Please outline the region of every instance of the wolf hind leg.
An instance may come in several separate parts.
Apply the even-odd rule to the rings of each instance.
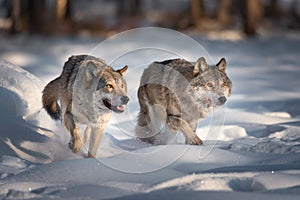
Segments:
[[[147,113],[141,111],[139,115],[137,129],[137,135],[141,141],[147,142],[148,143],[153,144],[157,143],[159,137],[162,133],[166,124],[166,113],[165,109],[162,105],[158,104],[154,104],[156,105],[150,105],[147,109]]]
[[[80,150],[82,146],[82,140],[81,131],[79,127],[75,124],[74,119],[72,114],[68,112],[66,112],[64,116],[64,117],[63,121],[65,126],[70,133],[71,134],[71,138],[69,143],[69,147],[74,153],[78,153]]]
[[[140,86],[138,90],[138,98],[140,107],[140,111],[138,117],[138,122],[136,128],[136,135],[138,139],[144,142],[152,144],[154,143],[154,138],[150,136],[154,134],[151,133],[151,129],[149,127],[151,120],[149,114],[149,110],[147,97],[146,90],[145,86]]]
[[[185,136],[185,143],[188,144],[195,145],[199,145],[203,144],[202,140],[198,137],[187,122],[179,116],[173,115],[168,115],[167,120],[167,125],[168,125],[170,129],[177,130],[175,131],[179,130],[183,132]]]
[[[150,118],[148,114],[142,111],[141,110],[138,116],[138,122],[136,128],[136,136],[142,141],[148,143],[153,144],[154,140],[154,138],[150,136],[153,134],[150,132],[149,125],[151,122]]]

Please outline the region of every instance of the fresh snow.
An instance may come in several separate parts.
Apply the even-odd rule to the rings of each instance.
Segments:
[[[164,198],[185,199],[299,199],[300,189],[300,75],[298,58],[300,54],[300,38],[288,35],[253,38],[239,41],[212,40],[197,36],[192,36],[193,40],[186,36],[165,30],[152,32],[146,29],[142,29],[135,32],[128,32],[114,37],[103,42],[94,38],[68,38],[32,36],[0,37],[0,109],[0,199],[160,199]],[[134,137],[134,130],[139,107],[136,93],[142,71],[152,61],[178,57],[194,60],[200,56],[205,56],[210,64],[215,63],[222,57],[226,57],[228,64],[228,74],[233,83],[233,92],[226,106],[220,108],[207,118],[199,123],[197,133],[204,142],[203,146],[183,145],[181,134],[169,145],[154,146],[141,142]],[[71,54],[90,54],[101,57],[115,68],[128,64],[129,69],[125,77],[128,83],[128,92],[130,103],[123,114],[113,116],[101,143],[97,159],[83,159],[85,148],[76,156],[68,148],[69,135],[59,122],[52,121],[42,108],[41,101],[41,94],[46,83],[58,76],[61,72],[63,64]],[[195,41],[202,45],[200,48]]]

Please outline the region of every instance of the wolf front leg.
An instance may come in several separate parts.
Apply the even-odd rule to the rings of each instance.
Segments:
[[[103,126],[91,126],[90,129],[90,136],[89,141],[90,139],[88,153],[87,157],[91,158],[95,158],[97,153],[98,148],[101,140],[103,136],[105,127]]]
[[[88,151],[90,140],[91,131],[91,127],[87,125],[86,129],[85,129],[83,141],[84,142],[83,146],[84,144],[84,148],[87,152]]]
[[[71,134],[71,138],[69,144],[70,149],[75,153],[78,153],[80,150],[82,146],[82,140],[81,131],[79,127],[75,124],[73,116],[70,112],[66,112],[64,115],[63,121],[65,126],[70,133]]]
[[[179,116],[173,115],[169,115],[167,118],[167,123],[170,128],[174,130],[179,130],[183,132],[185,136],[185,138],[186,144],[199,145],[203,144],[202,140],[198,137],[187,122]]]

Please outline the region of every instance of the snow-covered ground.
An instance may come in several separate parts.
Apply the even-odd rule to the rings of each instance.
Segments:
[[[15,37],[0,36],[0,169],[0,198],[9,199],[158,199],[166,198],[187,199],[299,199],[300,191],[300,67],[298,59],[300,52],[300,38],[296,36],[264,37],[238,41],[211,40],[196,36],[192,36],[198,43],[184,35],[166,30],[145,29],[121,34],[105,41],[93,38],[56,38],[19,36]],[[233,83],[233,92],[226,106],[219,109],[205,120],[199,123],[197,133],[204,142],[204,146],[190,146],[179,143],[159,146],[152,146],[141,142],[133,138],[137,112],[139,108],[136,93],[140,75],[145,67],[154,60],[162,60],[179,56],[193,61],[200,56],[205,56],[210,64],[216,63],[220,57],[226,57],[228,64],[227,72]],[[117,68],[126,64],[130,67],[125,77],[128,83],[128,93],[131,99],[126,111],[119,115],[114,115],[107,129],[96,159],[83,159],[82,154],[74,155],[68,148],[69,135],[59,122],[54,122],[41,108],[41,92],[45,84],[60,74],[64,62],[71,54],[90,54],[104,58],[108,63]]]

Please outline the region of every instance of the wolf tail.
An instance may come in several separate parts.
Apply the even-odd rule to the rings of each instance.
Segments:
[[[57,101],[58,101],[59,89],[59,78],[61,77],[58,77],[47,84],[43,91],[42,99],[43,107],[51,117],[52,119],[56,120],[60,120],[61,118],[61,110],[59,105]]]

